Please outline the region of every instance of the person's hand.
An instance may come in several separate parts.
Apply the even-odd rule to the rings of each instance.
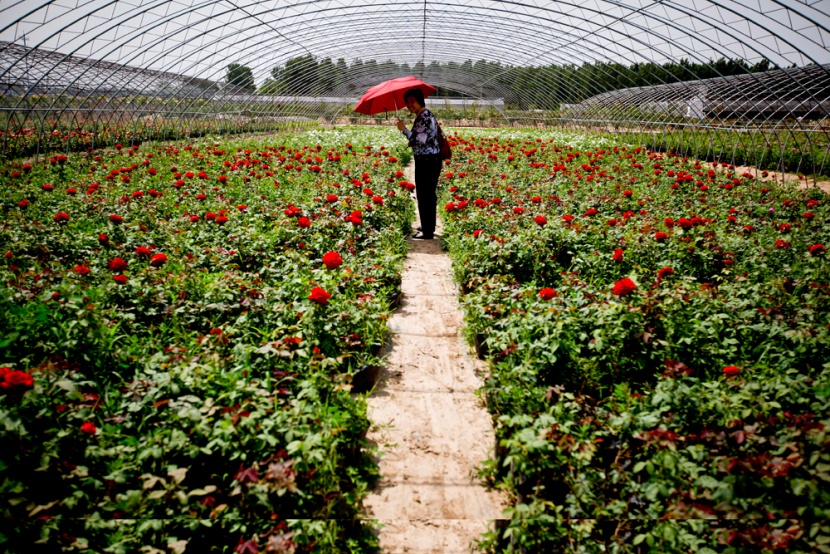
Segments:
[[[407,128],[406,127],[404,123],[401,119],[398,118],[396,125],[398,129],[398,130],[403,131]]]

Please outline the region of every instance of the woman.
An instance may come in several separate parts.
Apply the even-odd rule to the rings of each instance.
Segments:
[[[440,150],[438,139],[438,123],[435,117],[424,105],[424,98],[423,93],[420,89],[414,88],[407,91],[404,95],[405,104],[408,110],[416,116],[411,130],[406,129],[405,124],[398,118],[397,127],[407,138],[413,150],[415,162],[415,179],[417,203],[421,226],[421,231],[412,238],[419,239],[433,239],[436,221],[436,189],[442,166],[442,161],[439,156]]]

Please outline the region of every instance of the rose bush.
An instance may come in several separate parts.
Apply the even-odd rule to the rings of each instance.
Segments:
[[[453,202],[457,209],[442,214],[454,275],[464,295],[465,332],[491,367],[483,389],[497,428],[497,454],[483,473],[514,494],[517,501],[504,528],[491,534],[483,546],[492,551],[601,551],[600,545],[613,544],[616,551],[740,551],[826,551],[830,530],[821,522],[830,512],[826,483],[829,458],[824,439],[830,416],[825,396],[830,372],[830,268],[820,245],[827,244],[830,203],[821,191],[778,186],[729,168],[597,139],[564,139],[513,132],[455,137],[461,157],[448,163],[442,202]],[[542,215],[548,223],[540,227],[535,218]],[[555,298],[539,292],[555,288]]]
[[[243,545],[293,544],[298,552],[365,552],[378,542],[358,514],[361,498],[377,470],[364,436],[368,426],[364,397],[349,393],[351,377],[360,367],[379,363],[378,352],[385,340],[390,301],[399,293],[405,236],[413,217],[412,203],[394,176],[401,168],[382,144],[393,139],[390,132],[354,131],[284,136],[277,145],[254,141],[142,144],[39,164],[5,188],[0,205],[2,216],[0,278],[0,357],[4,386],[0,401],[0,493],[2,517],[16,532],[0,536],[7,551],[33,551],[36,540],[43,551],[159,551],[230,552]],[[59,190],[72,184],[77,194],[61,195],[41,189],[47,180]],[[326,306],[309,298],[310,290],[327,290]],[[370,185],[383,202],[364,197],[361,189]]]

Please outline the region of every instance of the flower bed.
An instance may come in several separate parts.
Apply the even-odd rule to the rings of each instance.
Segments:
[[[412,201],[402,192],[399,153],[382,146],[393,134],[350,131],[277,137],[274,142],[213,142],[124,147],[77,156],[55,156],[41,165],[3,168],[0,313],[0,464],[2,516],[14,533],[0,536],[5,551],[210,552],[365,552],[377,541],[358,515],[361,497],[377,470],[364,436],[368,426],[364,397],[350,393],[352,376],[378,363],[390,304],[398,294],[405,241],[413,216]]]
[[[711,171],[693,160],[607,142],[568,143],[572,138],[505,134],[454,136],[456,156],[446,169],[444,199],[445,239],[462,292],[468,336],[491,367],[483,389],[496,424],[497,456],[484,472],[517,498],[508,522],[482,544],[487,551],[660,551],[828,551],[830,456],[826,434],[830,420],[830,286],[826,248],[830,240],[828,201],[822,192],[767,185],[722,165]]]

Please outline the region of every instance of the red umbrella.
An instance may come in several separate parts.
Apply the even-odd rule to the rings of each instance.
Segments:
[[[372,87],[362,96],[355,108],[354,112],[370,115],[391,111],[396,111],[405,106],[404,93],[413,88],[418,88],[423,92],[425,97],[436,92],[436,88],[412,76],[388,80]]]

